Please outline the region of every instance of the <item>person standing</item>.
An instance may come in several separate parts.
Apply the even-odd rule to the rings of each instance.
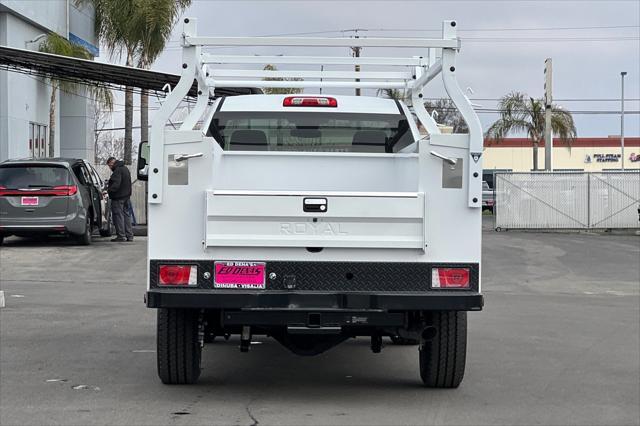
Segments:
[[[130,172],[123,161],[117,161],[114,157],[110,157],[107,161],[108,167],[113,171],[108,181],[107,190],[111,203],[112,218],[116,231],[116,237],[110,241],[115,242],[133,241],[130,198],[132,191],[132,185]]]

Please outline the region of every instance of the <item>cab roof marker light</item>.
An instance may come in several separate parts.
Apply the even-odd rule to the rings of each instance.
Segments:
[[[337,100],[332,97],[326,97],[294,96],[290,96],[283,99],[283,107],[294,107],[298,106],[303,107],[337,107],[338,105]]]

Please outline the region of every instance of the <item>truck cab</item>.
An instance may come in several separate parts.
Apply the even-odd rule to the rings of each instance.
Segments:
[[[399,66],[399,72],[229,70],[210,66],[219,63],[255,63],[256,57],[211,56],[201,52],[201,46],[232,43],[333,46],[338,39],[244,39],[195,37],[195,19],[186,19],[183,39],[184,77],[165,102],[153,124],[147,158],[140,159],[141,177],[149,179],[148,287],[145,299],[148,307],[158,309],[157,330],[158,374],[164,384],[194,383],[199,378],[201,354],[206,343],[221,336],[239,335],[241,352],[249,351],[252,334],[270,336],[299,356],[317,355],[348,339],[366,336],[374,353],[380,352],[387,337],[396,343],[417,345],[421,379],[427,387],[457,387],[463,379],[466,353],[467,311],[482,310],[483,298],[480,290],[481,224],[481,130],[474,112],[452,77],[451,64],[459,45],[451,20],[444,23],[442,40],[368,39],[371,47],[395,43],[440,48],[441,56],[384,59],[296,57],[289,61],[305,64],[321,61],[336,65],[360,62]],[[400,82],[410,88],[410,102],[376,97],[318,93],[232,96],[210,99],[216,87],[280,87],[286,85],[340,89],[344,87],[397,87]],[[469,135],[441,134],[420,101],[424,86],[442,71],[445,87],[469,124]],[[166,121],[196,79],[200,95],[194,110],[178,130],[166,130]],[[419,124],[431,131],[426,138],[419,133]],[[284,57],[270,57],[257,60],[282,61]],[[283,80],[298,75],[302,80]]]

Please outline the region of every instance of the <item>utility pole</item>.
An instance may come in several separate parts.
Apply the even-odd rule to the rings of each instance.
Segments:
[[[624,146],[624,113],[625,109],[624,98],[624,77],[628,74],[624,70],[621,74],[621,168],[623,171],[625,167],[624,165],[625,161]]]
[[[553,165],[552,161],[553,153],[553,143],[551,119],[552,117],[552,59],[548,57],[545,61],[545,81],[544,85],[545,97],[544,96],[545,104],[545,170],[549,171],[553,171]]]
[[[357,47],[351,47],[353,54],[354,57],[359,58],[360,56],[361,47],[355,46]],[[355,89],[355,93],[356,97],[361,95],[361,91],[360,87]],[[358,72],[360,71],[360,64],[356,64],[355,67],[355,71]],[[358,39],[359,37],[357,34],[357,30],[356,28],[356,33],[355,38]],[[356,83],[360,81],[360,79],[356,79]]]

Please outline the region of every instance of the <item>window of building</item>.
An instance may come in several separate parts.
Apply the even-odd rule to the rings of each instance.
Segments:
[[[43,124],[31,122],[29,124],[29,140],[28,145],[29,155],[34,158],[40,158],[47,157],[49,149],[48,126]]]

